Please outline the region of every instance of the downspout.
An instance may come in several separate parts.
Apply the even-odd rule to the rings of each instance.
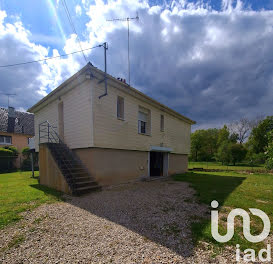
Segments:
[[[105,89],[105,93],[99,96],[99,100],[100,99],[103,97],[108,95],[107,86],[107,65],[106,52],[108,48],[108,46],[106,42],[104,44],[103,42],[104,52],[104,58],[105,66],[104,77]]]

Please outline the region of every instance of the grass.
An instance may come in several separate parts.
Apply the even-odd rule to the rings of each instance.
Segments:
[[[196,194],[199,201],[209,206],[212,200],[217,200],[219,203],[220,224],[219,231],[222,235],[226,233],[226,218],[229,212],[234,208],[241,208],[247,210],[250,208],[257,208],[264,211],[269,217],[271,221],[271,226],[273,223],[273,175],[267,174],[244,174],[234,171],[228,172],[190,172],[180,175],[173,176],[175,180],[189,182],[191,186],[196,190]],[[202,241],[212,242],[215,245],[221,247],[224,245],[216,242],[211,235],[211,227],[210,219],[204,219],[199,222],[192,223],[192,231],[195,241],[195,242]],[[237,221],[235,227],[235,234],[232,240],[225,244],[233,245],[240,244],[241,249],[251,248],[255,249],[259,249],[264,246],[263,243],[254,244],[247,241],[242,234],[242,226],[240,225],[241,221]],[[262,222],[259,218],[251,216],[251,230],[252,234],[258,234],[261,232],[263,227]]]
[[[0,230],[9,224],[21,219],[20,213],[35,208],[40,205],[44,203],[51,203],[60,200],[62,195],[61,193],[46,187],[38,184],[38,178],[39,172],[35,172],[35,178],[31,178],[31,172],[16,172],[10,173],[0,174]]]
[[[263,165],[255,165],[251,166],[248,164],[241,163],[236,165],[235,166],[230,164],[228,165],[222,165],[222,163],[220,162],[189,162],[189,169],[195,168],[212,169],[222,170],[239,171],[247,171],[245,170],[252,171],[265,171],[265,169]]]

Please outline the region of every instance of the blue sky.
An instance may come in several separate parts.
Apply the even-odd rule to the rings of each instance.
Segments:
[[[111,1],[66,0],[83,47],[88,48],[107,41],[109,45],[108,55],[109,71],[113,76],[127,78],[127,31],[125,23],[108,23],[106,19],[118,17],[134,16],[139,13],[140,21],[131,23],[131,84],[154,98],[197,121],[198,127],[219,126],[242,117],[252,117],[272,114],[273,86],[273,57],[272,53],[273,39],[273,0],[264,1],[258,0],[228,0],[194,1],[190,0],[166,1],[115,0]],[[39,59],[48,56],[72,52],[80,48],[67,19],[62,0],[26,0],[22,1],[10,0],[0,0],[0,47],[1,65]],[[19,67],[0,69],[1,93],[16,93],[15,97],[11,98],[11,104],[18,109],[27,109],[56,87],[62,82],[85,65],[85,61],[80,53],[73,56],[52,61]],[[103,49],[95,49],[85,53],[89,60],[97,67],[103,68]],[[0,106],[7,106],[7,97],[0,95]]]

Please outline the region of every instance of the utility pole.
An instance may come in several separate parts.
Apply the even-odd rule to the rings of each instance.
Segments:
[[[9,97],[11,96],[15,96],[17,94],[4,93],[0,93],[1,94],[6,95],[8,98],[8,108],[9,106]]]
[[[138,22],[139,18],[138,14],[137,13],[136,17],[129,18],[131,17],[123,18],[119,18],[107,20],[108,21],[112,22],[123,21],[127,21],[128,35],[128,75],[129,87],[130,85],[130,32],[129,34],[130,30],[130,29],[129,25],[131,20],[137,20]]]
[[[99,46],[102,46],[104,49],[104,64],[105,68],[104,73],[104,79],[98,82],[101,83],[103,80],[105,84],[105,90],[104,94],[100,95],[99,98],[100,100],[103,97],[108,95],[107,82],[107,52],[108,46],[107,42],[105,42]]]

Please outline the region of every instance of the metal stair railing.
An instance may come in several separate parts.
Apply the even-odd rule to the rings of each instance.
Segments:
[[[57,144],[67,151],[72,158],[78,163],[85,172],[91,179],[89,172],[78,156],[65,144],[56,131],[56,127],[52,126],[48,121],[45,121],[39,124],[39,144],[44,143],[52,143]],[[72,167],[73,169],[73,164],[67,160],[62,160],[62,164],[64,164],[65,165],[67,170],[70,171],[71,178],[73,187],[75,187],[75,179],[73,176]]]

